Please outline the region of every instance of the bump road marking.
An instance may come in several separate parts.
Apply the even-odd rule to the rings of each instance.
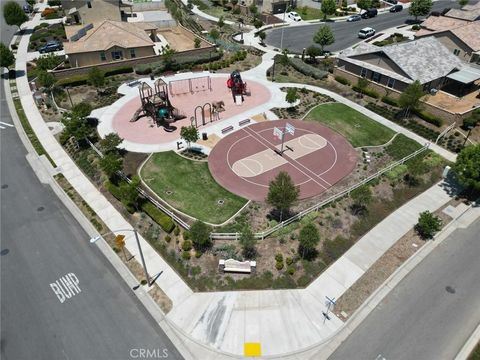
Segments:
[[[73,273],[69,273],[61,277],[53,283],[50,283],[50,287],[57,297],[61,304],[67,300],[80,293],[81,291],[79,284],[79,280],[77,276]]]

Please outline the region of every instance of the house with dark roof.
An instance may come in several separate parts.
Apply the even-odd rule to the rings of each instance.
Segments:
[[[353,48],[348,49],[339,54],[336,67],[336,71],[367,79],[385,88],[402,92],[410,84],[417,80],[423,85],[425,90],[438,89],[445,84],[447,75],[459,70],[465,65],[451,51],[444,46],[434,37],[426,37],[414,41],[381,47],[364,42]]]
[[[157,55],[154,48],[155,44],[152,38],[156,37],[156,26],[148,23],[133,23],[105,20],[100,23],[88,26],[80,29],[75,33],[69,37],[69,41],[64,43],[65,54],[66,54],[72,67],[80,67],[108,63],[128,59],[133,59]]]

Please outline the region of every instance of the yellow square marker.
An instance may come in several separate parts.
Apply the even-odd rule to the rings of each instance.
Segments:
[[[261,344],[259,343],[244,343],[244,356],[253,357],[257,357],[261,356]]]

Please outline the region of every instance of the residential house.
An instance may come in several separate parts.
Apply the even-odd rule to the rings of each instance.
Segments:
[[[477,2],[476,4],[464,6],[462,9],[452,9],[448,11],[444,16],[448,17],[469,21],[475,21],[480,20],[480,2]]]
[[[335,71],[339,75],[352,78],[364,77],[382,88],[395,90],[401,93],[410,84],[417,80],[423,85],[425,90],[440,89],[447,81],[446,76],[462,68],[464,64],[448,49],[444,46],[434,37],[426,37],[409,42],[380,47],[364,42],[353,48],[348,49],[339,54]]]
[[[121,16],[120,5],[122,4],[120,0],[61,0],[61,4],[67,17],[67,22],[70,24],[82,24],[86,25],[92,23],[98,23],[105,20],[121,21]]]
[[[416,39],[428,36],[432,36],[436,38],[455,55],[460,59],[466,62],[472,62],[480,64],[480,21],[469,21],[441,16],[437,17],[431,16],[422,23],[422,29],[415,34]]]
[[[152,39],[156,39],[156,26],[148,23],[133,23],[105,20],[89,28],[80,30],[79,34],[70,38],[70,41],[64,43],[65,54],[66,54],[72,67],[81,67],[107,63],[127,59],[141,58],[156,55],[154,48],[154,42]]]

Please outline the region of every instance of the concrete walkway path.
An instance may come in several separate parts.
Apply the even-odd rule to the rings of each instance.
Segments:
[[[434,211],[446,203],[451,198],[441,184],[434,186],[393,213],[368,233],[339,260],[323,273],[307,289],[295,290],[282,290],[194,293],[178,275],[144,239],[140,239],[149,271],[153,275],[163,272],[156,282],[173,302],[173,308],[166,318],[177,330],[200,348],[199,344],[205,344],[204,352],[211,347],[224,354],[218,357],[243,355],[245,342],[261,342],[263,355],[278,356],[319,345],[329,339],[344,325],[336,316],[325,322],[322,313],[325,309],[325,296],[338,297],[358,279],[378,257],[413,226],[420,212],[426,210]],[[23,107],[33,129],[60,171],[110,229],[123,229],[132,227],[77,167],[53,136],[41,116],[33,100],[26,76],[17,78],[17,88]],[[265,54],[261,65],[247,72],[247,76],[255,77],[259,81],[266,81],[265,70],[272,65],[272,54]],[[26,70],[27,48],[30,35],[24,35],[20,41],[16,64],[17,70]],[[363,112],[361,107],[324,89],[312,87],[316,91],[322,92]],[[367,112],[366,114],[398,131],[404,131],[395,124]],[[127,248],[134,255],[138,255],[136,245],[132,236],[127,236]],[[40,22],[38,13],[26,26],[32,28]],[[303,86],[299,84],[275,84],[270,86]],[[407,136],[414,138],[414,134],[406,132]]]

